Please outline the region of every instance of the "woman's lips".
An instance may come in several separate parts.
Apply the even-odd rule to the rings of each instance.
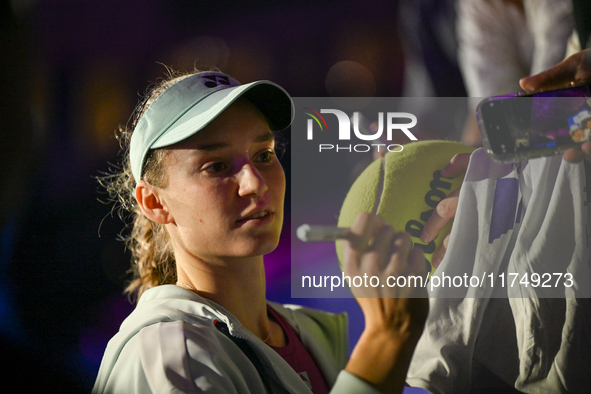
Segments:
[[[268,210],[261,210],[263,211],[258,211],[241,219],[237,220],[237,223],[240,225],[247,223],[258,223],[262,224],[267,222],[271,220],[272,216],[272,212]]]
[[[255,219],[256,219],[264,217],[270,214],[269,213],[267,210],[263,210],[263,211],[255,213],[254,214],[249,216],[242,220]]]

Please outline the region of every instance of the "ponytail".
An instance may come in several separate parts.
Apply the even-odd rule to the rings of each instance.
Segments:
[[[135,198],[135,191],[136,181],[132,173],[129,158],[129,146],[133,130],[144,112],[155,99],[168,87],[190,75],[176,73],[169,70],[169,78],[161,82],[153,88],[135,110],[132,130],[125,128],[120,128],[117,135],[123,154],[122,167],[112,173],[98,178],[99,182],[108,192],[111,200],[116,204],[119,215],[126,224],[126,230],[120,238],[125,242],[127,248],[132,254],[131,268],[132,278],[124,291],[130,299],[136,302],[145,291],[153,287],[164,284],[173,284],[177,281],[176,263],[170,239],[163,225],[149,220],[142,212]],[[149,152],[144,164],[142,172],[142,179],[156,187],[166,187],[167,181],[163,161],[168,152],[168,149],[157,149]]]

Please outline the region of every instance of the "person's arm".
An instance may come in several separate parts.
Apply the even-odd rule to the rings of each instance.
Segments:
[[[386,393],[402,393],[406,375],[414,349],[422,332],[428,312],[428,303],[426,289],[419,287],[380,287],[352,287],[352,291],[360,305],[365,317],[365,328],[351,355],[345,370],[367,382],[380,391]],[[418,248],[413,248],[410,236],[405,233],[398,233],[381,217],[366,213],[360,213],[351,229],[352,235],[344,244],[345,257],[343,267],[346,276],[378,276],[381,284],[385,284],[388,276],[426,276],[425,260],[422,251]]]

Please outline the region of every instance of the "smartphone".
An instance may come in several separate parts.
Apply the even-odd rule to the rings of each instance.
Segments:
[[[488,154],[493,160],[504,163],[516,162],[531,158],[559,154],[569,148],[578,146],[591,138],[591,85],[586,84],[555,90],[530,93],[521,93],[487,98],[478,105],[476,115],[484,146]]]

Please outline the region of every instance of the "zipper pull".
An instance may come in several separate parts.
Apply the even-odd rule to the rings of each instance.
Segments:
[[[215,319],[213,323],[216,328],[227,336],[230,336],[229,329],[226,323],[218,319]]]

